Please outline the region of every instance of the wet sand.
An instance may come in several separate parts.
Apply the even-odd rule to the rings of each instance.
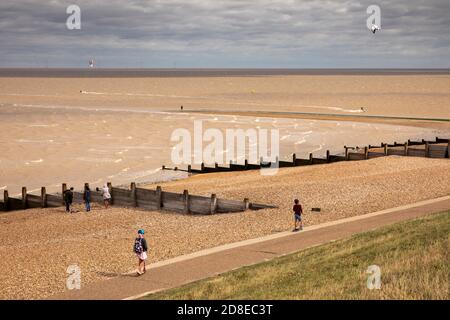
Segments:
[[[194,119],[205,119],[207,127],[223,130],[230,128],[280,128],[280,159],[289,159],[294,152],[305,158],[311,151],[321,158],[329,148],[333,153],[343,153],[343,145],[360,145],[399,141],[418,138],[434,139],[437,135],[450,137],[450,122],[361,118],[360,116],[380,115],[404,117],[450,118],[450,75],[304,75],[282,76],[150,78],[46,78],[0,77],[0,141],[2,148],[0,159],[0,189],[8,188],[12,195],[19,194],[22,185],[37,193],[41,186],[46,186],[49,192],[59,191],[61,182],[65,182],[79,189],[85,181],[97,186],[109,181],[115,184],[127,184],[133,180],[139,182],[183,178],[183,174],[163,173],[158,170],[163,165],[171,166],[171,148],[176,144],[170,141],[171,133],[178,128],[192,129]],[[179,112],[180,105],[184,105],[184,112]],[[315,120],[332,120],[323,122]]]
[[[359,114],[363,106],[366,115],[450,118],[450,75],[413,75],[326,75],[229,77],[135,78],[28,78],[0,77],[0,102],[5,103],[13,103],[47,105],[127,107],[139,107],[147,109],[171,111],[178,110],[182,104],[189,109],[211,109],[219,111],[242,109],[241,111],[287,111],[321,113]]]

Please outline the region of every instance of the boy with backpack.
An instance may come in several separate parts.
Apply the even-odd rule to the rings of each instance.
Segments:
[[[138,267],[137,275],[139,276],[145,273],[146,271],[146,264],[147,254],[148,248],[146,240],[144,237],[144,233],[145,233],[143,229],[139,229],[141,230],[138,230],[138,237],[135,239],[134,250],[139,260]]]

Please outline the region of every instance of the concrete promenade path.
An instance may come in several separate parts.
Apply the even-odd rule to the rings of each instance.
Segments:
[[[300,232],[287,231],[255,239],[247,240],[205,250],[149,265],[145,275],[138,277],[133,274],[128,274],[87,285],[78,290],[72,290],[50,297],[46,299],[99,299],[103,300],[116,299],[137,299],[153,292],[176,287],[195,281],[213,276],[248,265],[254,264],[335,240],[347,238],[355,234],[371,230],[398,222],[425,216],[434,213],[450,210],[450,196],[419,202],[414,204],[325,223],[306,227]]]

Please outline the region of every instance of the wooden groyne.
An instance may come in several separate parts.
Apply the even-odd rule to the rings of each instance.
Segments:
[[[254,170],[270,167],[280,167],[278,168],[303,166],[330,163],[342,161],[351,161],[364,160],[393,155],[402,156],[424,157],[433,158],[449,158],[449,147],[450,139],[444,139],[438,137],[433,141],[427,141],[423,139],[420,141],[413,141],[409,140],[404,143],[400,143],[394,142],[394,144],[381,143],[380,145],[376,146],[369,145],[361,148],[344,146],[344,152],[339,155],[333,155],[327,149],[325,156],[321,158],[314,157],[313,153],[309,153],[309,158],[305,159],[299,159],[294,152],[291,161],[283,161],[276,158],[276,162],[266,162],[261,158],[259,163],[251,164],[246,159],[242,165],[231,161],[228,166],[221,166],[216,163],[214,166],[208,166],[202,163],[199,168],[193,168],[192,165],[188,165],[187,169],[181,169],[177,167],[171,168],[162,165],[162,170],[176,170],[188,172],[194,174],[202,174],[218,172],[226,172]]]
[[[218,198],[214,193],[209,197],[204,196],[192,195],[186,190],[182,193],[178,193],[163,191],[160,186],[153,190],[136,187],[135,183],[132,182],[129,189],[114,187],[108,182],[109,189],[111,196],[111,205],[122,207],[137,208],[150,211],[161,210],[187,214],[197,214],[204,215],[222,213],[243,212],[247,210],[258,210],[268,208],[275,208],[275,206],[253,203],[246,198],[242,201],[224,199]],[[7,190],[4,190],[4,197],[3,202],[0,202],[0,211],[22,210],[32,208],[60,207],[64,205],[63,194],[67,189],[67,184],[63,183],[61,193],[53,194],[46,194],[46,187],[42,187],[40,196],[27,193],[26,187],[22,187],[22,194],[21,198],[9,197]],[[91,203],[103,203],[102,191],[90,190]],[[73,203],[84,203],[83,198],[83,192],[73,191]]]

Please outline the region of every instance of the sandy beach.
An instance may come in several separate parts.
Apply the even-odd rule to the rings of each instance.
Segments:
[[[253,201],[267,202],[278,205],[280,208],[252,212],[206,216],[192,216],[162,212],[148,212],[119,208],[105,210],[97,206],[89,215],[83,212],[70,215],[64,213],[62,208],[48,209],[36,209],[0,214],[0,252],[2,273],[0,277],[0,299],[42,298],[65,290],[66,268],[73,263],[81,267],[83,284],[108,278],[133,270],[135,258],[131,248],[136,228],[145,228],[150,248],[150,262],[160,261],[180,255],[223,244],[292,229],[291,204],[293,198],[300,197],[305,207],[305,223],[309,225],[362,214],[450,194],[450,164],[447,160],[416,158],[390,157],[367,161],[282,169],[277,176],[263,177],[256,171],[202,175],[181,181],[169,182],[162,185],[164,190],[177,190],[189,189],[190,193],[208,195],[213,192],[222,197],[239,200],[247,196]],[[310,212],[311,207],[322,207],[321,213]]]
[[[314,75],[225,77],[109,78],[52,78],[0,77],[0,102],[14,104],[103,107],[136,107],[155,110],[177,111],[182,104],[187,109],[211,109],[222,111],[229,109],[251,111],[288,111],[318,113],[360,114],[362,106],[366,115],[450,118],[450,76],[437,74],[411,75]]]
[[[241,200],[247,197],[252,201],[277,205],[278,209],[209,216],[192,216],[163,212],[147,212],[121,208],[105,210],[97,205],[91,213],[65,214],[62,208],[27,210],[0,214],[1,299],[40,299],[65,290],[66,268],[73,263],[81,267],[83,284],[99,281],[133,270],[135,262],[132,245],[136,228],[146,229],[150,246],[150,260],[154,262],[224,244],[292,229],[291,205],[293,199],[299,197],[306,208],[305,223],[309,225],[362,214],[450,194],[450,162],[442,159],[388,157],[364,161],[282,169],[274,176],[261,176],[259,171],[202,175],[188,178],[186,173],[160,170],[162,164],[171,165],[171,133],[178,128],[191,128],[194,120],[202,120],[206,128],[267,128],[280,130],[280,159],[289,159],[294,152],[304,158],[311,152],[320,157],[328,150],[337,154],[342,153],[344,145],[352,146],[418,139],[433,139],[437,136],[450,137],[450,77],[446,75],[328,75],[227,77],[139,78],[49,78],[0,77],[0,190],[8,189],[13,196],[24,186],[37,193],[42,185],[50,192],[58,192],[63,181],[79,190],[86,181],[94,187],[111,180],[115,186],[135,181],[154,189],[156,180],[167,191],[189,190],[190,194],[207,195],[214,193],[223,198]],[[399,119],[365,118],[359,116],[374,116],[432,118],[436,121]],[[311,213],[312,207],[321,207],[321,213]]]

